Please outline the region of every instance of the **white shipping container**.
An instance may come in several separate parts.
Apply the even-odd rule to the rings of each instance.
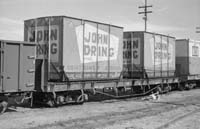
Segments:
[[[192,75],[196,75],[200,74],[200,70],[199,65],[200,67],[200,41],[198,41],[187,39],[180,39],[176,40],[176,71],[178,76],[185,76]]]
[[[25,41],[36,41],[39,43],[37,51],[37,59],[41,60],[45,59],[48,60],[50,69],[49,72],[49,79],[52,80],[60,79],[62,75],[59,74],[63,69],[66,74],[67,78],[71,80],[75,80],[98,79],[110,79],[119,78],[122,71],[122,50],[123,28],[121,27],[92,21],[81,19],[63,16],[55,16],[51,17],[44,17],[35,19],[25,20]],[[50,48],[48,47],[50,43]],[[52,39],[49,41],[48,39]],[[50,53],[49,55],[48,50]]]
[[[124,64],[124,66],[127,66],[128,71],[128,77],[133,78],[141,78],[145,77],[149,78],[156,77],[165,77],[174,76],[175,68],[175,38],[169,36],[158,34],[147,32],[125,32],[124,35],[124,48],[129,47],[130,55],[128,58],[124,58],[124,62],[125,60],[130,63]],[[124,54],[126,54],[126,52],[124,49]]]

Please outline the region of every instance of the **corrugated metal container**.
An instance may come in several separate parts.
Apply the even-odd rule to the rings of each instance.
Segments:
[[[0,40],[0,93],[13,92],[33,91],[34,89],[34,75],[35,75],[34,71],[35,65],[34,67],[35,51],[35,44],[31,44],[26,42],[10,41]]]
[[[24,28],[25,36],[23,40],[33,42],[37,40],[39,44],[37,48],[37,60],[45,59],[44,63],[45,62],[50,62],[50,68],[44,68],[44,71],[50,71],[48,78],[50,80],[59,80],[62,78],[62,74],[63,69],[68,79],[72,80],[101,79],[108,79],[119,78],[122,71],[123,60],[122,57],[123,28],[121,27],[111,25],[92,21],[81,19],[63,16],[54,16],[50,17],[44,17],[35,19],[25,20]],[[48,48],[48,44],[50,44],[50,48]],[[49,42],[49,36],[51,40]],[[50,54],[47,52],[50,51]]]
[[[195,75],[200,74],[200,41],[196,41],[188,39],[180,39],[176,40],[176,70],[177,76],[182,76]]]
[[[163,77],[167,77],[174,76],[175,70],[175,38],[169,36],[158,34],[147,32],[140,31],[138,32],[124,32],[123,54],[124,77],[127,78],[146,78]]]

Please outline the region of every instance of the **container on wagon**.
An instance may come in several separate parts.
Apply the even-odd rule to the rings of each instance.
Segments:
[[[36,70],[38,69],[39,73],[48,73],[48,79],[56,81],[60,80],[64,77],[70,80],[86,80],[111,79],[115,79],[120,77],[122,70],[123,62],[122,56],[123,28],[116,26],[93,21],[75,18],[63,16],[54,16],[50,17],[43,17],[34,19],[26,20],[24,26],[24,40],[32,42],[38,42],[37,51]],[[39,68],[47,66],[48,64],[48,68]],[[50,62],[49,64],[46,62]],[[50,51],[50,53],[47,52]]]
[[[198,41],[187,39],[180,39],[176,40],[176,72],[177,76],[183,76],[196,75],[200,75],[200,41]]]
[[[153,33],[140,31],[133,32],[124,32],[123,53],[123,60],[124,72],[123,74],[125,78],[146,78],[163,77],[167,77],[174,76],[175,70],[175,38],[170,36]]]
[[[33,91],[34,89],[35,65],[34,66],[35,52],[35,44],[31,43],[15,41],[12,41],[0,40],[0,93],[20,92],[29,91]]]

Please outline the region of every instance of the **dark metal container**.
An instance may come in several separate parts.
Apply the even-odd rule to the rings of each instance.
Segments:
[[[31,43],[16,41],[10,41],[0,40],[0,93],[20,92],[29,91],[33,91],[34,89],[34,85],[35,67],[34,63],[35,55],[35,44]]]

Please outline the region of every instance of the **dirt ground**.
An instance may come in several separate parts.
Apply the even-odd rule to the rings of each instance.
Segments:
[[[0,129],[200,129],[200,89],[195,89],[188,91],[176,91],[165,94],[160,96],[159,100],[155,100],[147,101],[140,99],[130,98],[132,99],[118,100],[111,100],[100,102],[89,102],[82,105],[69,105],[56,108],[37,108],[33,109],[27,108],[21,108],[19,107],[15,110],[10,110],[2,115],[0,115]]]

